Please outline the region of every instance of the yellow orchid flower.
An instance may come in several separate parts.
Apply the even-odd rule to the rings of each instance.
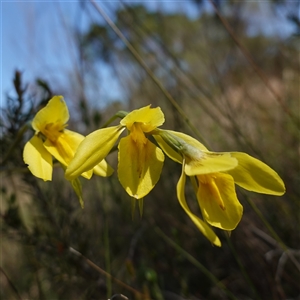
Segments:
[[[69,114],[67,106],[62,96],[54,96],[48,103],[48,104],[37,113],[32,121],[32,127],[35,131],[34,135],[25,145],[23,153],[23,158],[29,169],[33,175],[46,181],[52,179],[53,164],[52,163],[52,156],[56,158],[66,168],[73,157],[78,146],[84,138],[84,136],[78,133],[66,129],[67,124],[66,123],[69,119]],[[113,171],[111,167],[103,159],[93,170],[91,168],[81,175],[89,179],[92,175],[94,173],[101,176],[107,176],[111,175]]]
[[[120,121],[120,125],[97,130],[87,136],[78,148],[74,157],[67,169],[65,175],[67,179],[73,179],[77,177],[82,173],[92,168],[107,156],[121,134],[126,128],[130,133],[119,141],[118,147],[119,151],[118,156],[118,177],[123,187],[129,195],[136,199],[140,199],[147,195],[153,188],[159,179],[164,161],[164,155],[162,151],[147,138],[148,134],[164,123],[164,116],[160,108],[150,108],[151,105],[135,110],[129,113]]]
[[[278,195],[283,195],[285,191],[284,183],[276,172],[264,163],[244,153],[238,152],[229,152],[219,153],[209,151],[205,146],[195,139],[183,133],[167,130],[157,129],[153,135],[159,145],[168,156],[173,160],[177,162],[182,163],[183,167],[181,176],[177,185],[177,195],[179,202],[183,208],[202,233],[215,245],[220,246],[220,241],[207,224],[228,231],[235,229],[241,219],[243,212],[243,208],[238,199],[235,190],[235,183],[247,190],[265,194]],[[194,183],[197,199],[204,219],[208,224],[204,222],[192,213],[188,207],[185,199],[184,190],[186,176],[190,176]]]

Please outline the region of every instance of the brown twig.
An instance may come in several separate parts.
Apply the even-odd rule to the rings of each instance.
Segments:
[[[112,276],[112,275],[105,271],[97,265],[87,258],[82,254],[78,251],[71,247],[69,247],[69,251],[82,259],[91,267],[95,270],[113,281],[120,286],[133,293],[135,296],[140,298],[141,299],[150,300],[148,296],[143,294],[137,290],[126,284],[120,280]]]
[[[0,267],[0,271],[2,272],[6,279],[9,285],[16,295],[16,298],[20,300],[22,300],[22,299],[17,289],[13,283],[5,272],[2,268],[3,267]]]

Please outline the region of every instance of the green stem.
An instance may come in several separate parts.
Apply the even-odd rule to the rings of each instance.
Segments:
[[[163,233],[161,229],[159,227],[155,227],[154,229],[159,236],[160,236],[169,244],[188,260],[196,267],[206,276],[210,279],[212,283],[216,285],[224,291],[227,295],[229,299],[237,299],[226,287],[223,283],[218,280],[211,272],[196,259],[191,255],[183,249],[171,239]]]
[[[144,198],[142,198],[138,200],[139,207],[140,217],[141,219],[143,215],[144,200]]]
[[[229,237],[227,232],[224,233],[226,234],[224,234],[230,249],[245,279],[252,290],[254,295],[255,295],[255,299],[261,299],[258,295],[254,285],[253,284],[246,271],[235,249]]]
[[[109,229],[108,222],[107,220],[105,221],[104,236],[105,255],[105,263],[106,269],[108,273],[111,273],[110,255],[109,238]],[[112,282],[110,277],[106,277],[106,282],[107,294],[108,299],[112,293]]]
[[[122,119],[129,113],[125,111],[119,111],[112,117],[103,125],[102,126],[101,128],[105,128],[115,120],[119,118]]]
[[[131,200],[131,208],[132,220],[134,220],[134,216],[135,212],[136,202],[137,200],[136,199],[132,197]]]

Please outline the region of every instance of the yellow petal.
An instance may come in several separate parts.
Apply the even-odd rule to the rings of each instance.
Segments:
[[[127,127],[128,130],[131,130],[132,125],[135,123],[141,123],[141,127],[144,133],[145,132],[149,132],[153,130],[157,127],[163,124],[165,120],[164,118],[164,114],[163,113],[159,107],[155,108],[150,108],[150,104],[149,106],[144,107],[133,111],[129,113],[121,120],[120,124]]]
[[[241,219],[243,212],[243,208],[237,198],[233,178],[227,174],[217,173],[210,175],[205,175],[197,176],[199,183],[197,197],[204,219],[213,226],[226,230],[234,230]]]
[[[49,124],[55,124],[62,127],[67,122],[69,118],[69,114],[67,106],[62,96],[55,96],[51,99],[50,99],[47,105],[37,113],[32,122],[32,126],[33,128],[36,132],[43,131],[46,125]]]
[[[102,160],[99,164],[94,167],[93,170],[94,174],[99,176],[106,177],[111,175],[114,171],[112,167],[105,161],[107,160]]]
[[[71,131],[65,129],[58,137],[55,142],[50,141],[52,140],[47,139],[44,144],[45,148],[61,163],[65,166],[68,166],[70,162],[73,158],[78,147],[80,143],[84,140],[84,136],[76,132]],[[81,175],[89,180],[94,172],[91,170],[87,170],[87,172],[83,172]]]
[[[97,130],[88,135],[82,142],[79,146],[73,159],[67,168],[65,175],[68,180],[73,179],[79,176],[84,172],[92,169],[104,159],[112,148],[120,135],[125,128],[119,126],[116,126]]]
[[[29,169],[33,175],[46,181],[52,179],[52,172],[53,168],[52,163],[52,157],[50,153],[44,148],[42,140],[36,136],[33,136],[25,145],[23,153],[23,157],[24,161],[28,166]]]
[[[118,174],[119,180],[126,191],[129,195],[137,199],[140,199],[147,195],[153,188],[159,179],[164,161],[164,155],[160,149],[144,137],[144,139],[135,141],[131,135],[121,139],[119,145],[119,157]]]
[[[153,136],[160,147],[168,157],[175,161],[175,162],[182,163],[183,157],[182,159],[182,155],[181,155],[177,152],[165,142],[163,138],[159,135],[153,135]]]
[[[187,204],[185,197],[185,188],[186,176],[184,170],[184,165],[183,168],[182,173],[177,185],[177,197],[181,206],[204,236],[212,243],[217,246],[221,247],[221,243],[219,239],[210,226],[191,212]]]
[[[232,157],[230,153],[207,152],[202,151],[198,153],[194,153],[193,159],[187,158],[187,162],[185,166],[185,173],[189,176],[214,173],[226,171],[230,170],[234,168],[239,164],[236,158]]]
[[[259,160],[252,157],[245,153],[237,152],[233,152],[230,154],[238,160],[238,166],[234,169],[227,171],[233,177],[236,184],[247,190],[256,192],[261,193],[275,195],[283,195],[285,192],[285,186],[282,180],[276,172],[267,165]]]

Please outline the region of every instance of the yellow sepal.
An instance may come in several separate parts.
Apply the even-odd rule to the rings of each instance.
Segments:
[[[194,223],[204,236],[213,244],[220,247],[221,243],[219,239],[210,226],[191,212],[187,204],[185,197],[185,191],[186,175],[184,171],[184,163],[183,166],[182,173],[177,185],[177,197],[181,206]]]
[[[82,142],[79,146],[74,157],[68,166],[65,175],[66,178],[70,180],[80,176],[82,173],[92,169],[104,159],[112,148],[122,132],[125,128],[119,126],[116,126],[97,130],[88,135]]]
[[[44,148],[43,142],[38,136],[34,135],[25,145],[23,153],[23,157],[24,161],[28,166],[29,169],[33,175],[44,180],[45,181],[52,180],[52,170],[53,172],[52,158],[51,154]]]
[[[228,170],[227,173],[233,177],[236,184],[247,190],[259,193],[275,195],[282,196],[285,192],[285,187],[284,183],[277,173],[267,165],[259,160],[245,153],[239,152],[232,152],[231,155],[238,160],[238,166],[232,170]]]

